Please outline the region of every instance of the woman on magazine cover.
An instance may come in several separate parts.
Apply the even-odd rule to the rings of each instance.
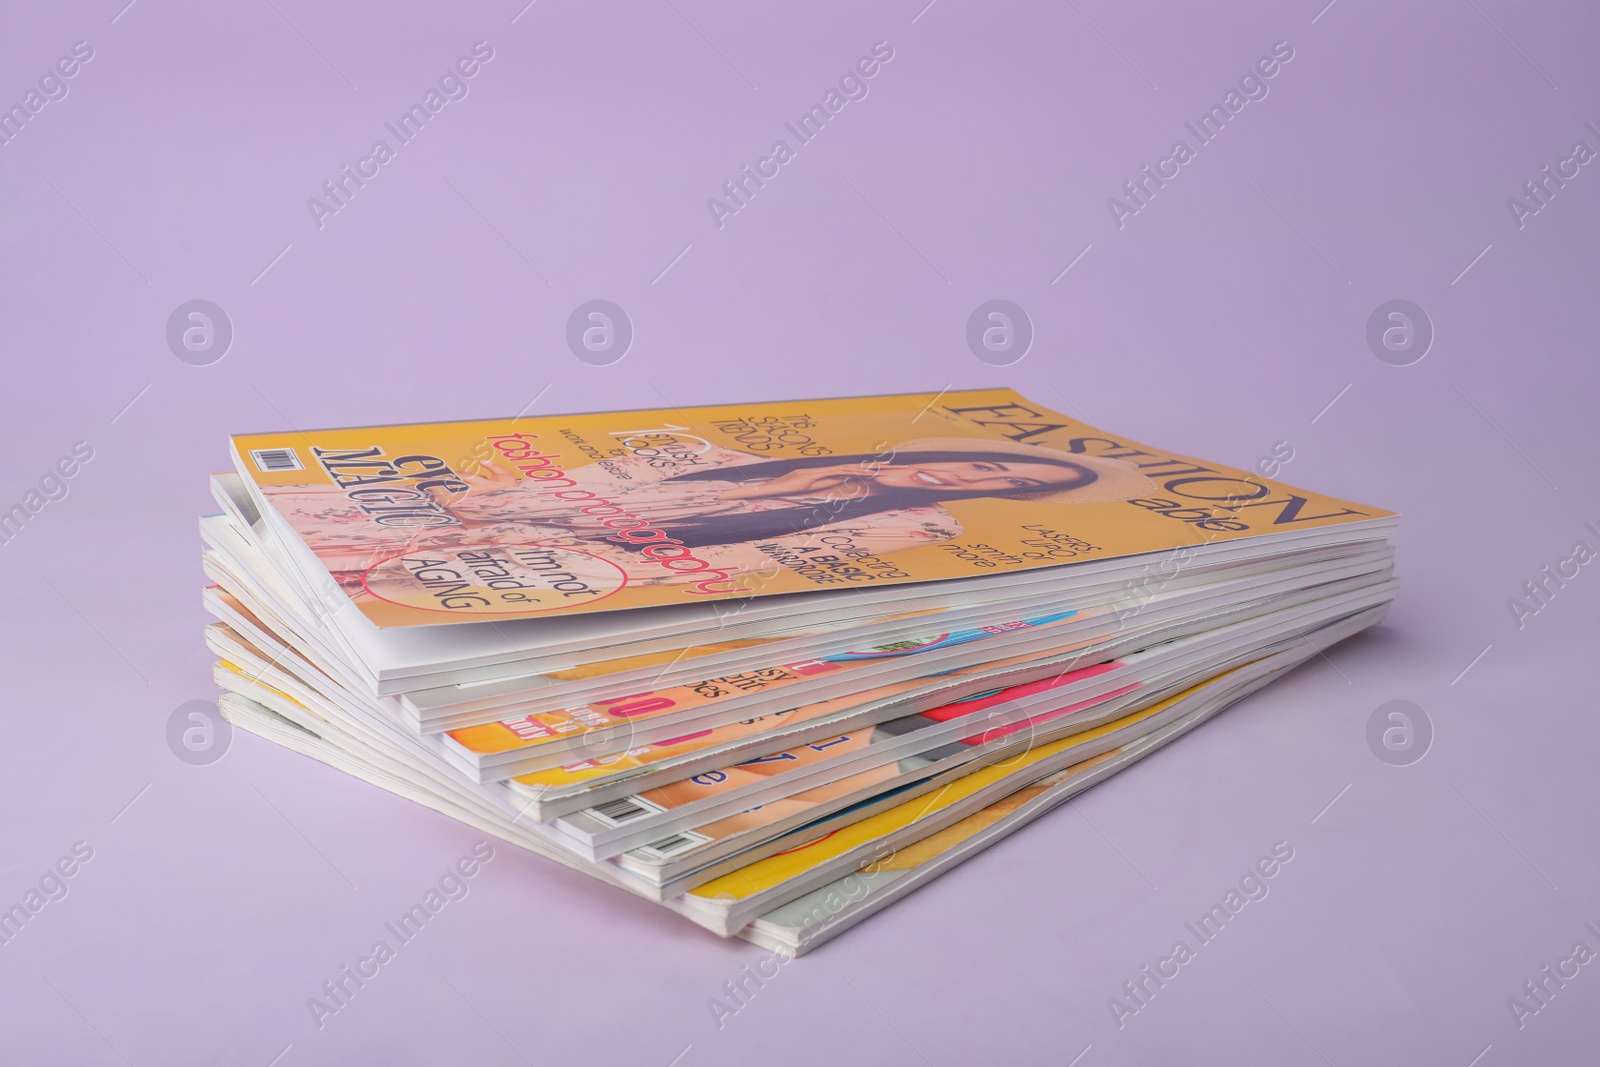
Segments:
[[[854,455],[775,460],[713,445],[700,451],[652,449],[650,455],[628,454],[569,469],[565,500],[536,480],[487,462],[463,478],[471,487],[466,494],[440,494],[437,499],[463,524],[447,533],[429,530],[424,544],[536,543],[577,549],[607,558],[624,569],[631,585],[682,581],[612,538],[615,530],[580,512],[576,493],[586,491],[656,527],[729,574],[771,574],[788,561],[803,561],[808,554],[882,557],[900,550],[959,538],[963,526],[942,504],[958,500],[993,498],[1046,503],[1099,503],[1137,498],[1154,488],[1144,475],[1124,461],[982,438],[932,438],[909,441],[882,455]],[[373,560],[412,547],[395,545],[397,532],[377,528],[323,487],[288,486],[266,491],[330,569],[353,577]]]

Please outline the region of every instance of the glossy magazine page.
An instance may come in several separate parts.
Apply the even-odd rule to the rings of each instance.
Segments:
[[[1254,474],[1149,447],[1095,429],[1006,390],[969,391],[235,436],[232,445],[241,472],[276,531],[303,544],[366,618],[387,627],[526,618],[989,575],[1386,517],[1389,512],[1298,490]]]

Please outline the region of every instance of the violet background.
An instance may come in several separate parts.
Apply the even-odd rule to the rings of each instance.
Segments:
[[[0,902],[11,903],[80,838],[96,856],[0,955],[4,1063],[136,1064],[985,1063],[1543,1064],[1593,1059],[1600,969],[1590,965],[1519,1031],[1505,1002],[1600,920],[1595,643],[1600,576],[1589,566],[1519,631],[1506,602],[1600,521],[1593,413],[1599,175],[1591,164],[1519,231],[1505,201],[1600,123],[1599,12],[1578,2],[979,3],[474,2],[422,5],[100,0],[11,7],[0,40],[0,100],[12,101],[78,39],[96,56],[0,155],[0,318],[5,322],[0,508],[11,506],[79,438],[96,457],[0,554],[7,738],[0,764]],[[219,763],[193,768],[167,750],[166,719],[184,701],[211,698],[195,524],[229,432],[517,414],[729,402],[1005,384],[1136,439],[1246,467],[1288,440],[1287,481],[1401,510],[1403,591],[1390,619],[783,971],[719,1030],[706,1003],[763,954],[510,847],[320,1031],[305,1004],[482,835],[243,733]],[[469,89],[319,231],[304,203],[480,38],[496,51]],[[1105,1004],[1278,839],[1296,859],[1122,1031]],[[896,55],[824,132],[719,231],[704,204],[879,39]],[[1119,231],[1105,202],[1281,39],[1296,55],[1229,127]],[[963,341],[969,312],[995,296],[1021,304],[1038,331],[1027,357],[1004,369],[979,363]],[[1367,315],[1397,296],[1426,308],[1438,335],[1419,364],[1390,367],[1367,350]],[[624,306],[638,335],[618,364],[591,367],[566,349],[567,315],[597,296]],[[167,315],[197,296],[223,306],[237,334],[220,363],[190,367],[165,346]],[[1366,718],[1387,699],[1416,701],[1437,733],[1426,759],[1397,769],[1367,750]]]

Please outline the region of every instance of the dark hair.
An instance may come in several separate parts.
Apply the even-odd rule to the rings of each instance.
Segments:
[[[763,541],[889,510],[973,497],[1004,497],[1041,491],[1036,488],[1004,490],[964,490],[889,488],[853,499],[832,500],[820,504],[686,519],[657,524],[665,533],[690,547]],[[795,470],[855,463],[886,465],[907,462],[949,462],[994,460],[996,452],[921,451],[895,454],[809,457],[712,468],[675,476],[665,483],[738,480],[760,481],[775,478]],[[1042,455],[1027,460],[1076,470],[1078,478],[1058,488],[1079,488],[1097,480],[1096,471],[1068,460]],[[609,531],[593,535],[597,538],[609,537]]]

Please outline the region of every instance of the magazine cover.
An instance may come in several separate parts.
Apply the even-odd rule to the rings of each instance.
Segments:
[[[1102,432],[1005,389],[999,389],[234,436],[234,459],[282,536],[300,539],[368,619],[380,626],[408,626],[542,616],[988,575],[1376,518],[1393,513],[1293,488],[1245,471],[1192,459]]]

